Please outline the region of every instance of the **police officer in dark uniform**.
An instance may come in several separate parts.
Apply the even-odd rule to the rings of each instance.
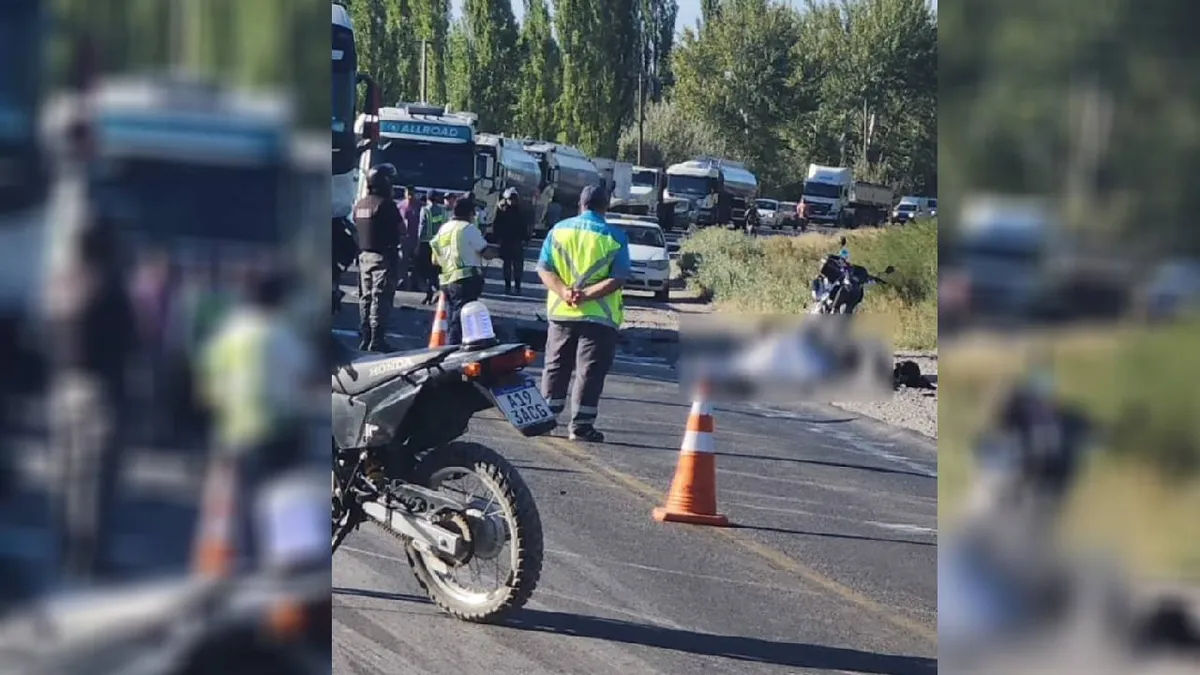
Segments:
[[[368,194],[356,203],[353,211],[359,242],[360,343],[359,350],[387,352],[396,350],[384,339],[388,320],[393,305],[398,273],[401,215],[395,202],[393,182],[397,173],[393,165],[384,163],[374,167],[367,173]]]

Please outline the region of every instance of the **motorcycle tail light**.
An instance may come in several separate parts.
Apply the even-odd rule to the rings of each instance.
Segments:
[[[532,350],[523,350],[501,355],[495,357],[488,362],[489,371],[496,374],[511,372],[522,369],[530,363],[528,356]]]

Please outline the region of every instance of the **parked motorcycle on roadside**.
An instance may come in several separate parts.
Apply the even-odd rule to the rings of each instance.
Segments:
[[[886,281],[879,277],[873,275],[863,266],[850,264],[844,236],[840,241],[842,248],[839,253],[827,256],[817,277],[812,280],[811,289],[813,302],[809,310],[809,314],[853,314],[864,298],[866,287],[872,284],[886,285]],[[894,274],[895,268],[890,265],[884,271],[884,275]]]

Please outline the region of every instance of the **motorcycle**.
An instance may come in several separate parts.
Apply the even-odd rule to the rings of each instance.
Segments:
[[[849,254],[845,248],[846,240],[843,236],[840,243],[843,247],[840,253],[827,256],[818,275],[812,282],[812,293],[813,303],[808,311],[810,315],[827,314],[852,314],[863,300],[865,287],[872,284],[886,285],[886,281],[879,277],[872,275],[865,267],[851,264],[848,259]],[[895,268],[890,265],[884,271],[884,275],[894,274]]]
[[[495,406],[525,438],[546,434],[558,424],[532,378],[522,371],[537,355],[524,344],[501,344],[493,338],[463,347],[444,347],[340,360],[332,379],[333,458],[332,548],[335,553],[347,536],[365,522],[372,522],[401,541],[419,586],[439,608],[460,620],[492,623],[528,602],[539,580],[543,562],[543,529],[534,497],[514,466],[498,453],[482,444],[460,440],[474,414]],[[477,561],[500,564],[507,543],[510,571],[485,590],[468,589],[454,576]],[[439,491],[447,481],[469,476],[478,480],[489,496],[468,499]]]

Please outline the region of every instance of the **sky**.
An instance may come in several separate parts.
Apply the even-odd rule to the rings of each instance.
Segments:
[[[677,0],[679,9],[676,22],[676,32],[682,32],[684,27],[694,27],[701,15],[700,0]],[[523,0],[512,0],[513,10],[518,22],[522,21],[524,6]],[[451,0],[453,14],[456,16],[460,13],[463,0]],[[804,5],[804,0],[785,0],[790,4],[798,7]],[[930,0],[930,4],[935,11],[937,10],[938,0]]]

